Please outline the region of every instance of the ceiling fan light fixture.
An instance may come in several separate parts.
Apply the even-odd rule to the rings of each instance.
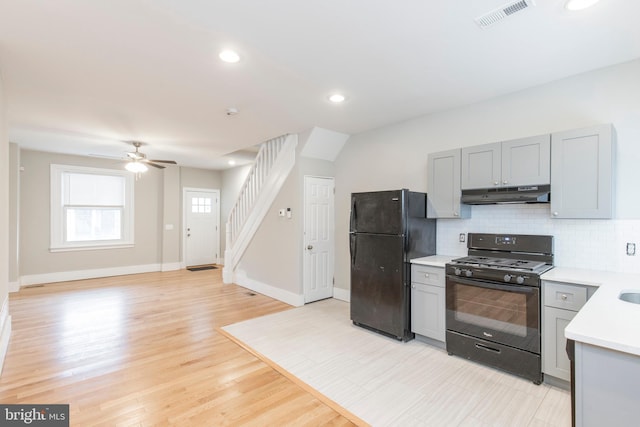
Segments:
[[[576,11],[585,9],[590,7],[596,4],[599,0],[567,0],[565,4],[565,8],[570,11]]]
[[[139,173],[146,172],[149,168],[144,164],[140,162],[136,161],[131,161],[125,165],[125,169],[133,173]]]
[[[239,54],[232,50],[226,49],[228,50],[224,50],[219,53],[219,58],[223,61],[229,63],[235,63],[239,62],[240,58]]]

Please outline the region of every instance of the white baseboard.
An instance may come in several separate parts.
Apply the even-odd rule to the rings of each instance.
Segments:
[[[334,287],[333,290],[333,298],[347,302],[350,302],[350,290],[347,290],[339,288]]]
[[[16,282],[9,282],[8,285],[8,291],[11,292],[18,292],[20,289],[20,285],[18,281],[14,281]]]
[[[8,349],[11,334],[12,326],[12,321],[11,317],[8,312],[8,303],[9,299],[7,295],[2,306],[0,313],[0,374],[3,368],[4,362]]]
[[[161,264],[150,264],[146,265],[138,265],[98,269],[48,273],[44,274],[30,275],[22,276],[20,280],[20,286],[24,286],[47,283],[71,281],[114,276],[143,273],[161,271]]]
[[[162,272],[173,271],[182,269],[182,263],[180,262],[175,262],[173,263],[163,263],[161,266],[161,270]]]
[[[233,282],[243,287],[286,303],[296,307],[304,306],[304,295],[296,294],[258,281],[247,277],[246,272],[240,270],[236,270]]]

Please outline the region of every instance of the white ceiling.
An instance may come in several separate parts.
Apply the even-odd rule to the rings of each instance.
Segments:
[[[640,2],[636,0],[603,0],[591,9],[570,13],[563,8],[564,0],[536,0],[536,6],[515,14],[489,28],[480,30],[473,19],[508,2],[504,0],[139,0],[0,0],[0,68],[6,93],[10,140],[26,148],[82,154],[121,155],[130,148],[124,141],[139,140],[147,143],[143,150],[149,157],[174,159],[183,165],[207,168],[224,167],[220,156],[255,145],[280,134],[306,131],[315,126],[347,134],[354,134],[422,115],[484,100],[572,75],[640,57]],[[234,48],[243,58],[237,64],[222,63],[217,56],[221,48]],[[342,105],[333,105],[325,98],[338,89],[348,97]],[[226,108],[237,107],[239,115],[226,116]]]

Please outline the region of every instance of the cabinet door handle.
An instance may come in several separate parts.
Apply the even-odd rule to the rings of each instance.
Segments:
[[[454,216],[458,216],[459,215],[457,211],[456,213],[454,210],[453,214]]]
[[[498,181],[494,181],[494,185],[498,186],[497,185],[500,183]]]
[[[557,216],[560,214],[557,212],[553,212],[553,216]]]
[[[566,294],[562,294],[561,297],[562,300],[566,301],[568,297]]]
[[[503,184],[507,184],[508,182],[509,181],[505,180],[504,179]]]
[[[429,278],[429,274],[427,273],[425,273],[425,278]]]

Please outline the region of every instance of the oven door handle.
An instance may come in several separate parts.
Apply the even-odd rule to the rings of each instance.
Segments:
[[[522,293],[533,293],[536,288],[527,286],[509,285],[504,285],[485,281],[481,280],[472,280],[461,278],[457,276],[450,276],[451,280],[464,285],[480,287],[498,290],[511,291],[516,291]]]

